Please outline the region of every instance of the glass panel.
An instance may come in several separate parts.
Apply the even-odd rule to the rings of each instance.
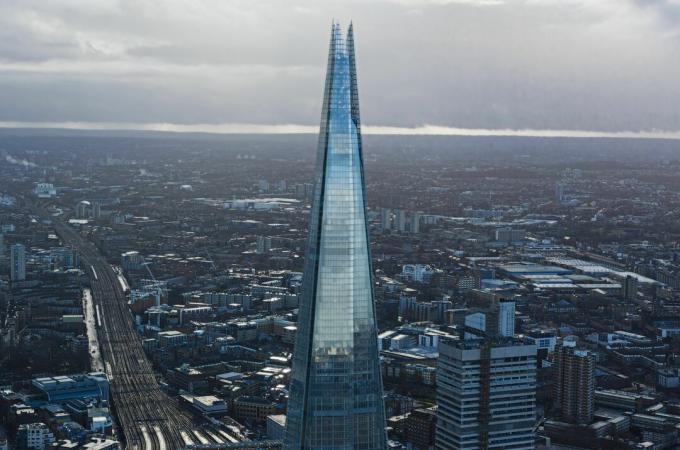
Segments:
[[[285,449],[386,449],[385,423],[378,355],[370,257],[365,211],[363,169],[358,101],[352,31],[351,26],[345,41],[338,25],[333,25],[319,141],[315,186],[298,330],[291,385]]]

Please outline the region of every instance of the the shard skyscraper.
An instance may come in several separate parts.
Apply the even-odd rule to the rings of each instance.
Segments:
[[[344,38],[339,25],[333,23],[318,146],[314,193],[299,315],[298,334],[295,348],[284,449],[306,449],[343,450],[348,449],[379,450],[386,449],[385,422],[377,344],[377,336],[367,224],[366,220],[362,148],[352,25]]]

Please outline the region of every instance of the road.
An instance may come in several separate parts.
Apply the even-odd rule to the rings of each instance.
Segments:
[[[126,304],[126,299],[117,275],[93,244],[85,239],[72,229],[57,220],[52,220],[55,230],[64,243],[77,250],[83,264],[90,276],[92,299],[92,316],[97,325],[97,333],[101,355],[111,379],[111,396],[120,428],[130,449],[147,450],[183,449],[185,445],[181,437],[182,430],[192,430],[192,422],[160,388],[152,367],[143,350],[140,337],[134,327],[133,318]]]

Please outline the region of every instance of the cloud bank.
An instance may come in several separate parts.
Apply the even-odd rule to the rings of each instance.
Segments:
[[[558,130],[605,133],[673,133],[680,130],[680,6],[679,0],[290,0],[51,0],[0,0],[0,121],[28,123],[73,122],[99,124],[133,124],[140,128],[172,123],[176,127],[222,127],[237,124],[278,128],[315,127],[319,116],[330,21],[335,18],[345,22],[352,17],[356,31],[360,90],[363,122],[387,130],[501,130]]]

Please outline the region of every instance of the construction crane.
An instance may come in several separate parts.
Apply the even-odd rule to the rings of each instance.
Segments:
[[[212,267],[213,271],[215,271],[216,273],[217,269],[215,263],[207,249],[206,247],[204,250]]]
[[[152,280],[155,288],[156,306],[160,306],[160,300],[163,292],[163,288],[161,284],[155,277],[149,266],[152,263],[147,262],[145,258],[142,256],[143,261],[142,265],[144,265]]]

